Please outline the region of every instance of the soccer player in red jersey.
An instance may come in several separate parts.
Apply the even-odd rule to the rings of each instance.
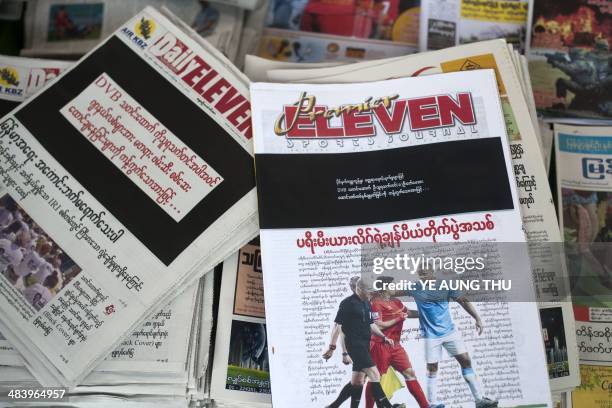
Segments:
[[[419,318],[419,313],[415,310],[410,310],[398,299],[392,296],[391,292],[382,290],[371,297],[371,306],[375,323],[387,337],[393,340],[393,344],[387,344],[381,341],[375,336],[371,336],[370,353],[381,375],[387,372],[390,366],[403,375],[408,389],[417,402],[420,408],[444,408],[442,404],[430,405],[417,379],[406,352],[400,343],[400,339],[403,327],[403,323],[406,318]],[[366,408],[371,408],[375,405],[369,390],[370,383],[366,387]],[[379,277],[380,282],[391,282],[393,277]]]

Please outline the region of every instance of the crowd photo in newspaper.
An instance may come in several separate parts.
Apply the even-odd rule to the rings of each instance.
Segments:
[[[611,408],[612,397],[612,2],[597,0],[0,0],[0,405],[53,407],[276,408]]]

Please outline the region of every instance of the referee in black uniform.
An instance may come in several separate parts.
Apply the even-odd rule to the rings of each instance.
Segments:
[[[393,340],[386,337],[375,323],[372,314],[367,285],[358,277],[352,277],[349,285],[353,291],[352,295],[346,298],[341,302],[337,313],[329,347],[323,356],[326,360],[330,358],[336,348],[336,343],[341,331],[346,351],[343,355],[343,363],[348,364],[353,363],[351,382],[345,385],[338,397],[328,408],[338,408],[346,399],[351,398],[351,408],[358,408],[366,375],[372,384],[372,390],[373,398],[379,408],[392,408],[380,384],[380,374],[370,355],[370,341],[372,333],[377,336],[384,338],[386,343],[393,345]]]

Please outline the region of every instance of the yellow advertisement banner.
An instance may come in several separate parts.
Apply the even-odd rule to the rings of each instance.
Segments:
[[[473,0],[461,0],[461,17],[468,19],[493,22],[523,24],[527,21],[528,11],[528,3],[520,1]]]
[[[485,55],[472,56],[465,58],[441,63],[442,72],[452,72],[473,70],[480,69],[494,69],[499,92],[501,96],[505,96],[506,91],[493,54],[483,54]]]
[[[581,381],[581,385],[572,392],[572,401],[573,407],[580,408],[612,408],[612,367],[606,366],[602,366],[580,365]]]

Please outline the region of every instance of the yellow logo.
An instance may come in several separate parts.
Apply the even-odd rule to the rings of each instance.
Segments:
[[[147,40],[151,37],[156,27],[153,20],[142,17],[140,21],[136,23],[135,30],[136,34],[141,37]]]
[[[466,59],[464,63],[460,68],[459,70],[461,71],[465,71],[481,69],[481,65],[475,62],[470,60],[471,59]]]
[[[0,68],[0,85],[3,85],[7,87],[15,86],[15,87],[19,85],[19,75],[16,69],[9,67]]]

